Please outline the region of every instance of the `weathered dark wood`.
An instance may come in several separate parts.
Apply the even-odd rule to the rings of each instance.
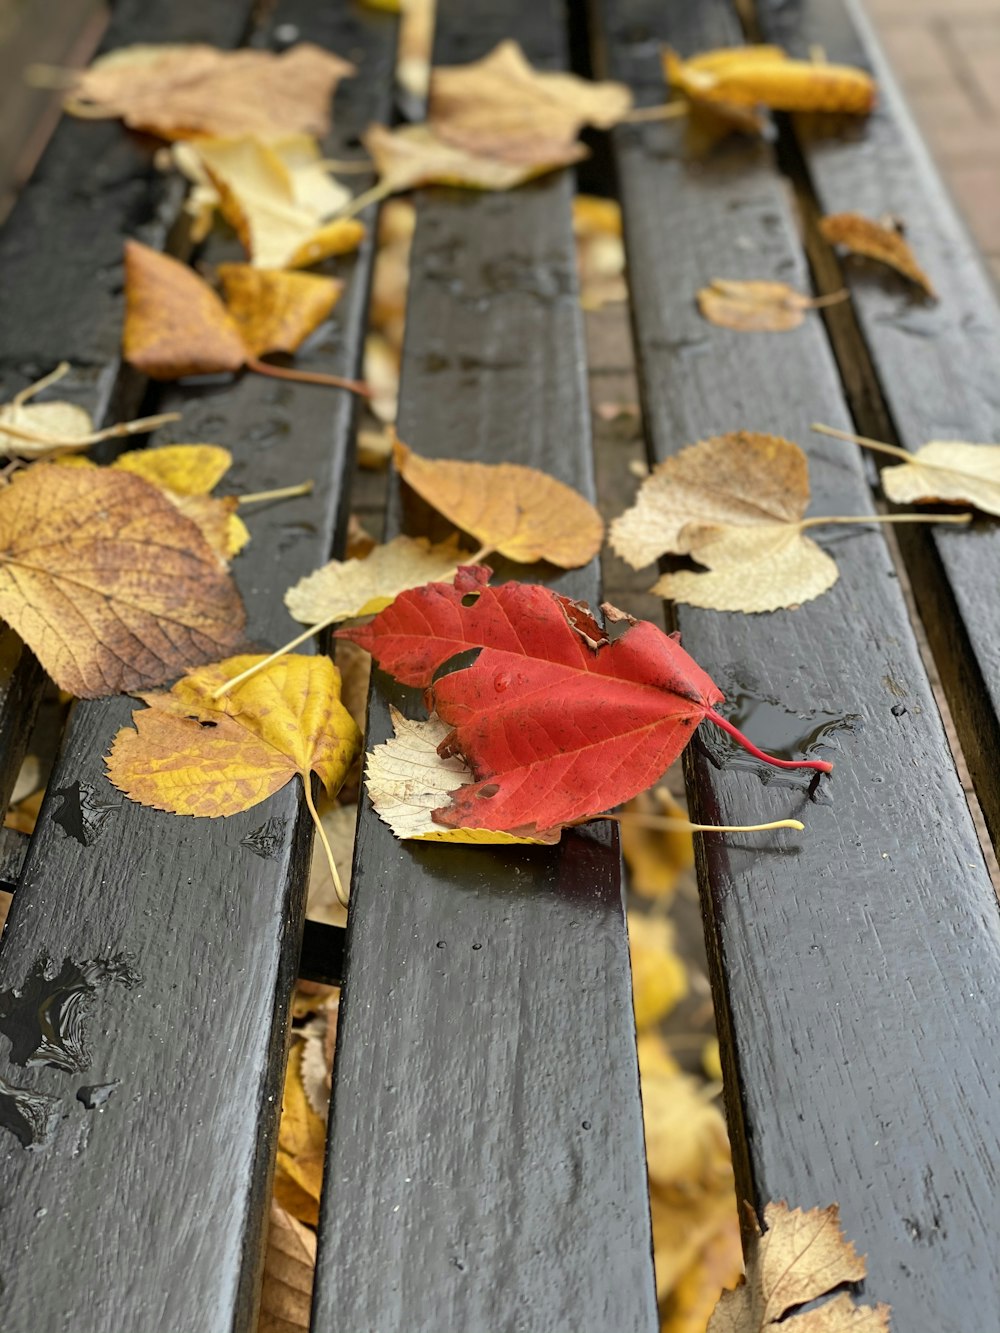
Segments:
[[[758,7],[765,36],[798,53],[820,42],[831,59],[870,68],[880,84],[880,105],[870,120],[850,133],[830,134],[804,121],[797,127],[805,178],[813,254],[823,278],[850,287],[857,326],[842,316],[829,322],[860,432],[899,442],[912,451],[933,438],[991,442],[1000,440],[1000,394],[996,372],[1000,311],[996,290],[913,125],[890,70],[858,5],[816,0],[791,6],[764,0]],[[996,761],[1000,740],[1000,634],[994,592],[1000,559],[1000,527],[985,519],[971,532],[901,532],[901,545],[912,572],[914,588],[993,841],[1000,841],[1000,781]],[[855,210],[877,218],[889,212],[904,220],[907,236],[941,296],[937,304],[925,300],[906,282],[880,266],[849,259],[838,265],[814,230],[816,213]]]
[[[12,1040],[0,1071],[6,1084],[31,1090],[42,1144],[26,1151],[9,1132],[1,1196],[10,1243],[3,1265],[4,1327],[19,1333],[68,1327],[95,1329],[248,1330],[254,1325],[261,1252],[287,1037],[288,999],[298,961],[311,833],[294,784],[245,815],[208,822],[158,814],[128,802],[104,780],[102,759],[117,727],[129,721],[130,701],[119,699],[76,707],[48,792],[0,949],[0,1026]],[[311,496],[257,508],[248,517],[254,540],[233,568],[249,609],[249,632],[263,643],[278,644],[293,628],[280,600],[285,587],[328,556],[343,505],[342,485],[356,405],[342,392],[246,377],[229,384],[176,387],[162,394],[157,405],[183,407],[184,421],[167,439],[213,439],[232,449],[236,460],[229,480],[237,493],[311,476],[317,484]],[[272,25],[294,23],[304,37],[356,58],[363,70],[348,100],[338,99],[339,128],[328,147],[337,156],[370,118],[384,116],[390,103],[394,21],[360,8],[283,0],[269,18]],[[62,1066],[19,1067],[34,1039],[30,1017],[45,993],[44,976],[96,990],[84,1052],[62,1058]],[[351,282],[329,326],[299,362],[341,374],[358,373],[371,246],[343,269]],[[176,16],[185,36],[202,36],[212,4]],[[0,1119],[22,1141],[33,1135],[9,1094]],[[105,1102],[84,1089],[119,1080]],[[78,180],[66,162],[61,189],[71,195]],[[109,151],[108,126],[84,126]],[[76,165],[82,173],[93,160],[82,139]],[[44,314],[58,328],[62,309],[55,303]],[[120,322],[120,293],[106,314]],[[69,312],[87,304],[74,288]],[[117,265],[122,223],[112,241]],[[235,6],[220,5],[231,23]]]
[[[312,1326],[322,1333],[365,1328],[450,1331],[571,1329],[580,1333],[657,1328],[628,962],[616,844],[595,833],[566,834],[558,849],[482,850],[398,843],[365,803],[358,829]],[[400,418],[401,437],[423,454],[532,463],[593,494],[582,338],[570,224],[571,176],[560,174],[513,193],[429,192],[420,198],[413,256]],[[557,67],[566,59],[560,7],[549,0],[505,6],[447,0],[438,13],[437,63],[477,59],[503,37],[516,36],[534,62]],[[371,698],[368,745],[386,738],[392,685],[382,678]],[[552,581],[566,592],[596,600],[596,564]],[[502,576],[538,579],[555,571],[507,566]]]
[[[341,927],[306,919],[298,968],[298,977],[303,980],[320,982],[330,985],[339,985],[343,983],[344,971],[345,928]]]
[[[802,1207],[840,1201],[845,1230],[870,1261],[864,1295],[892,1303],[894,1328],[951,1333],[992,1325],[998,1277],[994,1238],[1000,1219],[997,1185],[1000,1140],[993,1105],[1000,1072],[1000,1027],[993,993],[1000,953],[997,905],[884,541],[876,529],[850,528],[818,534],[841,568],[832,591],[794,611],[747,617],[675,608],[686,646],[729,694],[757,743],[826,753],[837,765],[812,802],[801,778],[773,779],[712,736],[699,737],[691,753],[692,797],[699,817],[730,823],[798,814],[807,831],[764,838],[701,837],[699,858],[725,1063],[729,1117],[740,1192],[757,1206],[779,1197]],[[738,428],[774,431],[801,442],[810,454],[814,513],[866,513],[871,502],[859,453],[809,434],[811,420],[849,424],[836,367],[817,317],[790,334],[739,334],[701,320],[693,295],[711,277],[778,278],[803,288],[809,282],[785,188],[766,146],[736,139],[699,161],[687,160],[681,127],[656,125],[615,131],[645,418],[654,459],[707,435]],[[664,98],[658,47],[665,40],[685,54],[739,40],[739,29],[726,1],[605,0],[604,70],[631,83],[650,104]]]

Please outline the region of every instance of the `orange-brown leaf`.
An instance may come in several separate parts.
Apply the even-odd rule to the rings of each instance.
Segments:
[[[825,216],[819,223],[821,234],[832,245],[841,245],[852,253],[876,260],[891,267],[922,289],[928,296],[935,297],[936,293],[929,278],[919,265],[913,251],[898,227],[888,226],[853,212],[846,212]]]
[[[707,52],[684,61],[668,50],[665,54],[665,69],[668,81],[696,101],[738,107],[764,106],[781,111],[835,112],[866,115],[874,108],[877,92],[874,80],[864,71],[853,67],[792,59],[778,48],[748,46]]]
[[[229,313],[236,324],[247,351],[255,357],[271,352],[292,353],[330,314],[343,288],[343,281],[319,275],[277,270],[263,270],[244,264],[222,264],[218,270]]]
[[[311,1297],[316,1257],[317,1235],[272,1198],[257,1333],[291,1333],[296,1330],[309,1333]]]

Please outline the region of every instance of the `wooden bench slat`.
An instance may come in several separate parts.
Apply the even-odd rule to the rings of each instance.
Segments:
[[[909,240],[941,296],[937,304],[923,302],[909,285],[879,267],[845,261],[836,277],[850,288],[856,325],[845,311],[829,322],[860,432],[915,448],[933,439],[1000,442],[1000,405],[996,369],[1000,332],[1000,309],[995,288],[913,124],[890,69],[860,9],[837,0],[789,7],[766,2],[758,6],[765,35],[799,53],[818,42],[832,59],[870,68],[879,82],[880,100],[874,115],[850,139],[798,137],[809,180],[821,212],[858,211],[877,218],[889,213],[901,217]],[[900,530],[901,548],[912,569],[914,588],[993,841],[1000,839],[1000,780],[995,759],[1000,747],[1000,641],[994,597],[995,572],[1000,564],[1000,527],[986,519],[972,532]],[[828,261],[828,247],[820,243],[819,262]]]
[[[616,843],[596,834],[566,834],[557,849],[475,849],[399,843],[365,802],[359,820],[315,1292],[315,1329],[512,1330],[573,1329],[575,1333],[656,1329],[656,1313],[628,962]],[[509,194],[429,191],[419,196],[402,381],[400,436],[422,454],[532,464],[594,494],[584,357],[570,218],[572,178],[564,172]],[[532,61],[558,67],[566,60],[560,6],[548,0],[503,7],[447,0],[439,6],[436,64],[476,60],[504,37],[519,39]],[[387,700],[403,697],[382,677],[369,705],[369,748],[389,733]],[[596,564],[552,581],[570,595],[597,598]],[[536,570],[505,565],[501,577],[538,578]]]
[[[869,1261],[865,1297],[892,1303],[894,1327],[955,1332],[978,1327],[995,1302],[1000,1142],[993,1105],[1000,1068],[1000,1024],[992,992],[1000,957],[998,908],[885,543],[876,529],[842,529],[819,537],[838,561],[841,579],[829,593],[795,610],[751,617],[674,608],[687,648],[730,695],[743,693],[748,731],[759,744],[800,744],[822,722],[846,721],[827,754],[837,762],[822,804],[808,801],[801,778],[771,781],[700,732],[689,759],[698,816],[727,823],[799,814],[807,831],[767,839],[703,837],[699,856],[739,1191],[757,1207],[774,1198],[805,1207],[840,1201],[846,1232]],[[849,424],[837,368],[817,316],[789,334],[739,333],[712,327],[698,315],[694,292],[711,278],[779,278],[804,290],[809,282],[785,186],[765,145],[735,138],[695,164],[683,158],[683,128],[665,125],[618,129],[613,138],[623,202],[645,420],[654,459],[711,434],[742,428],[776,432],[798,441],[810,455],[814,513],[864,513],[871,504],[859,453],[809,433],[810,421]],[[629,81],[649,104],[664,100],[658,48],[666,41],[684,54],[740,41],[740,28],[725,1],[604,0],[605,72]]]
[[[85,1069],[24,1068],[4,1058],[3,1080],[58,1099],[50,1142],[36,1151],[21,1149],[8,1133],[4,1203],[10,1233],[32,1257],[4,1272],[5,1327],[19,1333],[74,1324],[92,1329],[249,1330],[254,1325],[263,1237],[287,1043],[288,1000],[299,956],[311,829],[295,784],[245,814],[214,822],[159,814],[129,802],[105,782],[101,757],[134,705],[122,698],[76,706],[0,947],[0,1008],[16,1032],[27,1020],[16,994],[47,956],[56,971],[119,958],[122,979],[97,983]],[[342,486],[356,406],[343,392],[246,377],[225,385],[171,387],[157,404],[184,407],[184,422],[167,439],[212,439],[233,449],[233,489],[254,490],[311,476],[317,484],[312,496],[259,507],[248,518],[254,538],[233,569],[248,606],[250,634],[273,646],[294,627],[280,600],[288,584],[327,559],[344,498]],[[370,118],[384,118],[390,106],[395,20],[366,10],[283,0],[268,18],[359,62],[363,69],[348,100],[337,103],[338,129],[328,148],[339,157]],[[358,374],[372,247],[369,243],[354,264],[331,331],[298,361],[339,374]],[[76,1094],[79,1087],[120,1080],[105,1104],[88,1110]],[[266,826],[275,836],[272,854],[246,839]],[[194,4],[177,21],[186,36],[199,35]],[[117,42],[148,35],[148,29],[117,29]],[[60,310],[56,305],[47,339],[58,338]],[[108,126],[80,126],[98,135],[104,144]],[[91,159],[80,143],[80,169]],[[111,314],[120,329],[120,299]]]

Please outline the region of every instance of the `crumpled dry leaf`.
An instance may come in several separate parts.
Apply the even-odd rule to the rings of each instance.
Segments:
[[[652,591],[673,600],[717,610],[760,612],[798,605],[820,595],[835,583],[839,573],[833,559],[802,533],[803,516],[809,500],[808,465],[800,447],[780,437],[750,432],[734,432],[692,445],[658,465],[641,487],[635,505],[611,524],[610,539],[613,549],[637,569],[666,553],[688,555],[709,568],[707,573],[676,572],[662,576]]]
[[[322,136],[330,130],[330,104],[339,81],[357,72],[349,62],[312,44],[300,43],[279,54],[253,49],[222,51],[207,45],[135,45],[108,52],[81,73],[66,101],[66,111],[88,117],[120,117],[127,126],[169,139],[251,134],[266,138],[299,132]]]
[[[437,748],[451,732],[451,728],[435,716],[424,722],[407,720],[396,708],[390,707],[395,737],[369,751],[366,761],[366,787],[375,811],[398,838],[476,844],[534,843],[559,839],[524,838],[503,832],[464,828],[448,828],[432,820],[432,811],[444,804],[449,793],[473,780],[473,775],[460,757],[441,758]]]
[[[237,233],[254,266],[265,269],[301,268],[356,249],[365,235],[364,226],[353,218],[324,222],[352,199],[349,191],[330,177],[318,145],[310,135],[296,135],[266,142],[252,136],[206,139],[174,146],[174,158],[190,178],[210,181],[217,191],[218,207]],[[200,208],[208,204],[203,185],[195,203]]]
[[[304,1225],[272,1198],[270,1210],[259,1318],[256,1333],[294,1333],[295,1329],[307,1333],[310,1326],[312,1289],[316,1258],[316,1233]]]
[[[633,1004],[637,1033],[660,1022],[686,995],[688,990],[687,971],[683,960],[677,952],[675,930],[672,922],[662,917],[657,918],[631,910],[628,914],[628,934],[632,976]]]
[[[821,217],[819,224],[820,233],[830,244],[843,246],[851,252],[886,264],[915,284],[931,298],[937,299],[937,295],[930,280],[918,263],[912,249],[903,236],[900,226],[888,226],[852,211]]]
[[[621,84],[583,80],[572,74],[535,71],[515,41],[503,41],[486,58],[461,66],[433,68],[431,72],[429,121],[433,130],[442,139],[470,153],[509,162],[546,166],[562,161],[584,124],[608,130],[632,109],[631,91]]]
[[[624,275],[625,257],[620,206],[614,200],[585,195],[576,195],[573,200],[573,227],[577,250],[577,264],[581,306],[586,310],[597,310],[605,305],[627,300],[628,292]]]
[[[643,897],[668,900],[672,898],[680,875],[693,865],[694,854],[692,834],[689,830],[645,827],[639,822],[626,819],[621,822],[620,831],[623,855],[628,869],[629,888]],[[687,813],[675,800],[664,785],[636,796],[622,808],[624,814],[663,816],[678,819],[687,819]]]
[[[263,655],[241,655],[201,668],[178,681],[169,692],[141,695],[148,707],[132,713],[135,728],[123,727],[116,736],[106,760],[108,779],[130,798],[158,810],[214,818],[250,809],[300,774],[309,804],[311,773],[317,773],[330,795],[336,792],[361,742],[358,728],[339,700],[340,674],[329,657],[290,655],[281,657],[218,700],[212,697],[217,687],[263,659]]]
[[[187,668],[217,658],[242,640],[245,616],[240,596],[217,556],[197,530],[154,485],[114,469],[74,469],[38,463],[16,475],[0,495],[0,615],[23,637],[59,686],[78,697],[88,698],[157,686]]]
[[[791,1308],[822,1297],[843,1283],[860,1281],[867,1273],[866,1263],[843,1234],[836,1203],[824,1209],[790,1210],[784,1201],[765,1206],[765,1230],[748,1258],[746,1282],[730,1292],[724,1293],[709,1323],[707,1333],[779,1333],[889,1333],[889,1306],[857,1306],[849,1295],[843,1294],[812,1311],[781,1319]]]
[[[669,82],[694,101],[728,107],[765,107],[783,111],[836,112],[865,115],[873,110],[877,97],[876,85],[868,74],[854,67],[791,59],[782,49],[772,46],[744,46],[707,51],[683,61],[669,48],[664,55],[665,72]]]
[[[713,279],[709,285],[700,289],[697,294],[698,307],[703,317],[716,325],[740,331],[788,331],[801,325],[807,311],[829,303],[827,298],[810,298],[785,283],[777,281],[750,281]]]
[[[286,592],[284,600],[292,617],[305,624],[334,623],[350,618],[374,614],[391,604],[399,592],[431,582],[444,582],[454,575],[461,557],[456,537],[434,546],[427,539],[398,536],[384,546],[378,546],[363,559],[334,560],[302,579]]]
[[[403,191],[433,184],[497,191],[510,189],[550,170],[577,162],[588,154],[583,144],[569,144],[559,158],[543,164],[509,161],[476,154],[444,140],[429,125],[403,125],[391,130],[378,124],[369,127],[362,141],[377,167],[382,187],[386,193]]]
[[[533,468],[510,463],[488,464],[422,458],[397,440],[394,452],[396,467],[404,481],[439,512],[464,531],[473,535],[487,549],[523,564],[543,559],[567,569],[585,565],[600,549],[603,539],[603,523],[595,507],[564,483]]]
[[[274,1196],[278,1204],[300,1221],[314,1227],[318,1225],[324,1163],[326,1128],[324,1120],[312,1109],[306,1096],[301,1074],[302,1045],[296,1042],[290,1053],[286,1070],[276,1160]]]
[[[219,271],[233,308],[229,311],[212,289],[194,271],[170,257],[130,239],[125,246],[126,300],[123,348],[125,360],[155,380],[169,380],[188,376],[237,371],[247,364],[259,368],[258,357],[268,351],[293,351],[326,318],[338,298],[342,283],[319,275],[257,270],[248,265],[221,265]]]

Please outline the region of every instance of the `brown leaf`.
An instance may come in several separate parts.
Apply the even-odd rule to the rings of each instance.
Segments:
[[[533,468],[509,463],[487,464],[425,459],[397,440],[394,459],[401,477],[440,513],[492,551],[524,564],[544,559],[568,569],[586,564],[599,551],[603,538],[603,523],[595,508],[578,493],[556,479]]]
[[[495,191],[507,190],[557,167],[572,164],[587,156],[587,149],[579,143],[568,143],[559,155],[553,154],[544,164],[512,161],[477,154],[445,140],[428,125],[405,125],[392,130],[373,124],[366,133],[362,141],[376,164],[384,188],[389,192],[397,192],[433,184],[438,184]]]
[[[903,237],[899,228],[887,226],[856,213],[845,212],[823,217],[819,224],[821,234],[832,245],[841,245],[853,253],[873,259],[891,267],[918,286],[930,297],[936,299],[936,293],[929,278],[920,267],[910,246]]]
[[[507,40],[498,45],[486,58],[462,66],[433,68],[431,74],[430,125],[439,137],[468,152],[508,162],[547,166],[560,162],[585,124],[607,129],[617,123],[632,107],[631,93],[623,84],[591,82],[570,74],[535,71],[516,42]]]
[[[207,45],[138,45],[118,49],[101,57],[80,75],[66,103],[66,110],[88,116],[120,117],[130,127],[171,139],[249,134],[269,138],[299,131],[321,137],[329,131],[332,96],[340,80],[356,72],[352,64],[314,45],[302,42],[279,54],[257,50],[221,51]]]
[[[746,1282],[731,1292],[724,1293],[709,1323],[707,1333],[785,1333],[888,1333],[889,1306],[857,1307],[849,1296],[840,1297],[810,1312],[781,1319],[792,1308],[825,1296],[843,1283],[860,1281],[866,1274],[866,1264],[843,1234],[836,1203],[824,1209],[790,1210],[784,1202],[768,1204],[765,1210],[765,1230],[749,1256]]]
[[[270,352],[292,353],[329,316],[343,289],[343,281],[325,276],[276,270],[264,270],[241,264],[221,264],[217,270],[223,289],[229,313],[235,322],[248,352],[255,358]]]
[[[783,282],[771,281],[748,281],[713,279],[709,285],[700,289],[697,294],[699,309],[704,318],[717,325],[740,331],[786,331],[798,327],[804,320],[806,312],[814,306],[814,301]]]
[[[242,640],[245,615],[237,589],[198,530],[155,486],[122,471],[37,465],[17,475],[0,495],[0,614],[23,637],[60,687],[84,699],[159,685],[189,667],[219,658]]]
[[[297,1330],[308,1330],[310,1325],[311,1299],[316,1257],[316,1234],[272,1199],[270,1211],[259,1320],[256,1333],[293,1333]]]

